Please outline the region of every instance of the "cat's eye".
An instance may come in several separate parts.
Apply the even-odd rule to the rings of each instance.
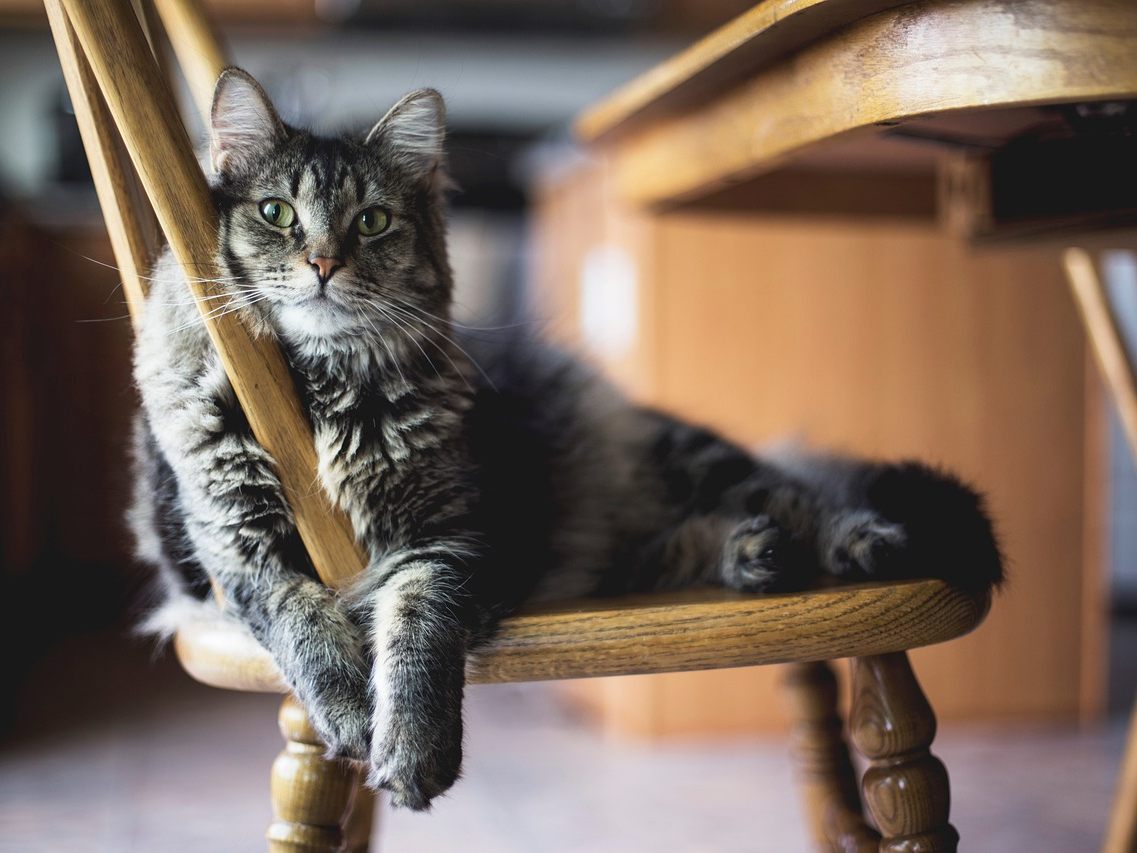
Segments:
[[[259,210],[262,216],[268,223],[280,228],[288,228],[295,222],[295,212],[291,205],[280,199],[268,199],[261,202]]]
[[[391,217],[388,211],[380,207],[372,207],[362,211],[355,219],[356,228],[362,236],[378,236],[389,228],[391,221]]]

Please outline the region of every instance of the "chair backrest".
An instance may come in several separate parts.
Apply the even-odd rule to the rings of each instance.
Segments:
[[[137,10],[129,0],[44,0],[116,258],[134,324],[140,323],[147,275],[158,251],[160,230],[182,268],[205,325],[257,440],[271,453],[304,544],[321,579],[330,586],[341,586],[360,573],[366,561],[354,538],[349,520],[314,483],[319,482],[313,435],[281,351],[274,341],[254,337],[235,313],[210,311],[223,291],[218,285],[217,213],[176,106],[171,88],[147,39],[146,25],[159,43],[161,22],[189,80],[196,104],[207,116],[214,81],[224,61],[223,51],[194,0],[141,0]]]
[[[227,53],[219,32],[205,13],[199,0],[141,0],[143,7],[142,21],[151,23],[152,43],[160,37],[159,30],[167,37],[182,73],[187,80],[194,103],[207,127],[208,125],[214,88],[221,71],[228,64]],[[160,26],[155,23],[155,12],[160,21]]]

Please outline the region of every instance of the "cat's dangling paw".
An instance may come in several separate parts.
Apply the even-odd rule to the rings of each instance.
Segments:
[[[343,685],[323,692],[316,698],[306,704],[310,723],[326,747],[326,757],[333,759],[347,759],[362,761],[367,760],[371,739],[371,711],[365,681],[361,684]]]
[[[893,577],[898,573],[908,545],[908,537],[903,525],[889,521],[876,513],[868,510],[856,510],[839,515],[830,522],[832,527],[827,538],[828,544],[823,558],[826,570],[832,574],[848,579],[880,577]]]
[[[381,731],[377,728],[373,740],[367,783],[369,787],[388,790],[392,805],[418,810],[428,809],[433,799],[448,790],[458,778],[462,760],[462,725],[460,705],[454,704],[454,714],[444,714],[442,718],[415,713],[394,714]]]
[[[731,531],[724,544],[721,561],[722,580],[727,587],[749,592],[765,592],[790,589],[801,584],[799,549],[788,532],[768,515],[758,515],[741,523]]]

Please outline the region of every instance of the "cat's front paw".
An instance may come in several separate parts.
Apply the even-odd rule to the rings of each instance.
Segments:
[[[871,510],[849,512],[834,519],[824,560],[826,569],[832,574],[847,578],[884,578],[896,576],[902,564],[908,544],[908,537],[903,525],[889,521]]]
[[[325,755],[331,759],[350,759],[356,761],[366,761],[371,747],[371,703],[368,697],[366,680],[358,674],[341,672],[334,676],[332,684],[324,686],[320,689],[301,691],[300,700],[308,712],[308,720],[327,749]]]
[[[368,758],[371,736],[371,710],[365,681],[352,679],[350,683],[342,684],[334,688],[325,690],[305,703],[310,723],[326,747],[326,757],[331,758],[364,761]]]
[[[731,531],[723,547],[720,569],[723,583],[728,587],[749,592],[766,592],[791,589],[803,582],[800,550],[787,531],[768,515],[758,515],[741,523]]]
[[[417,714],[411,709],[392,708],[390,715],[378,714],[381,719],[374,732],[367,783],[371,787],[389,790],[392,804],[416,810],[428,809],[433,799],[448,790],[458,778],[462,759],[462,723],[460,705],[454,704],[452,713],[446,712],[440,716]],[[460,694],[455,700],[460,703]]]

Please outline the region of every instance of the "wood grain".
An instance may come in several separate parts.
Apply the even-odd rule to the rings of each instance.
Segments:
[[[214,87],[221,71],[227,63],[224,45],[221,35],[201,4],[192,0],[150,0],[156,9],[181,70],[185,77],[198,112],[207,122],[211,110]]]
[[[344,849],[346,825],[360,781],[358,766],[346,761],[330,760],[324,757],[325,747],[310,725],[305,710],[291,697],[285,697],[280,710],[279,723],[285,746],[272,766],[271,785],[274,820],[267,832],[270,853],[340,853]]]
[[[147,276],[158,251],[160,240],[157,221],[150,205],[139,185],[138,178],[112,120],[94,77],[59,0],[44,0],[48,18],[111,244],[132,323],[137,327],[147,288]]]
[[[928,751],[935,734],[936,719],[914,676],[905,652],[855,659],[853,663],[853,704],[850,722],[852,740],[859,752],[870,761],[862,780],[863,798],[881,834],[880,853],[910,853],[914,851],[954,853],[960,837],[948,821],[950,806],[948,776],[943,764]]]
[[[804,150],[841,139],[894,133],[896,124],[931,115],[1035,104],[1137,97],[1137,4],[1108,0],[923,0],[867,17],[832,32],[735,85],[705,92],[692,106],[655,101],[651,117],[608,143],[622,197],[639,205],[686,202],[784,165]],[[587,139],[600,135],[599,124],[584,121]]]
[[[142,27],[162,78],[168,82],[172,90],[176,88],[172,63],[173,59],[168,37],[154,4],[154,0],[132,0],[136,15]]]
[[[965,634],[982,621],[988,606],[936,580],[842,586],[795,594],[748,596],[717,589],[606,600],[564,602],[506,619],[495,639],[472,659],[466,675],[471,683],[530,681],[694,670],[828,659],[908,649],[940,642]],[[174,647],[185,670],[198,681],[222,688],[281,693],[285,688],[270,658],[237,622],[219,616],[189,624],[178,633]]]
[[[345,853],[368,853],[371,847],[371,839],[374,833],[376,813],[380,807],[380,799],[378,793],[361,784],[357,786],[350,813],[345,823]]]
[[[843,723],[838,712],[838,692],[836,678],[831,665],[825,661],[790,665],[785,668],[783,678],[784,691],[788,697],[792,721],[791,742],[796,774],[808,825],[817,850],[869,853],[878,849],[879,835],[864,823],[857,780],[843,733]]]
[[[771,64],[802,46],[858,19],[889,8],[903,5],[912,0],[764,0],[667,61],[649,70],[586,111],[577,121],[574,128],[579,137],[590,142],[605,138],[651,118],[654,114],[705,98],[740,78]]]
[[[318,485],[317,462],[312,433],[281,352],[271,340],[253,338],[234,313],[208,317],[209,297],[216,295],[217,215],[169,91],[128,2],[121,0],[64,0],[64,7],[172,250],[185,272],[203,315],[203,320],[256,437],[277,462],[279,474],[301,536],[320,577],[331,586],[341,585],[360,573],[365,562],[345,515],[333,507]]]

